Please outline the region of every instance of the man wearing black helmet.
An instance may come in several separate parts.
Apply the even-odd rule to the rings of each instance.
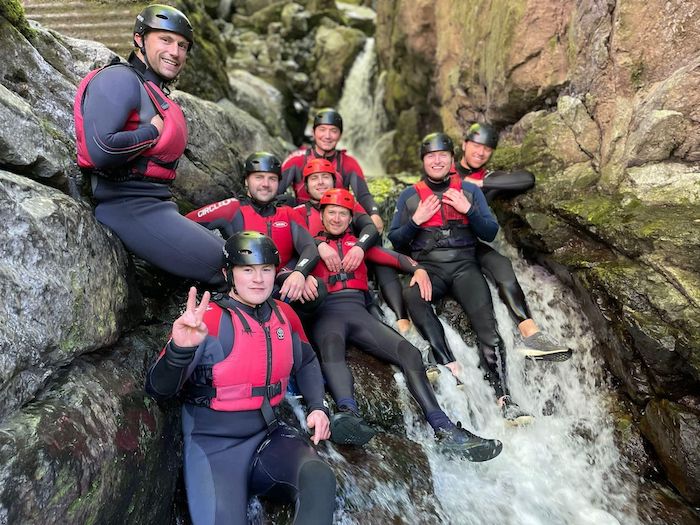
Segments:
[[[239,199],[233,198],[204,206],[187,214],[186,217],[211,229],[219,230],[224,238],[228,238],[235,233],[244,230],[253,230],[270,236],[280,252],[280,265],[278,269],[277,284],[279,288],[279,296],[282,300],[312,302],[319,297],[317,280],[309,275],[319,259],[319,253],[313,238],[306,229],[304,221],[299,212],[286,205],[280,205],[276,202],[277,188],[281,172],[281,162],[276,156],[268,152],[260,151],[249,155],[245,162],[245,183],[247,195]]]
[[[116,233],[130,251],[151,263],[175,275],[199,280],[214,289],[224,285],[220,271],[223,240],[181,216],[171,198],[170,185],[175,177],[178,160],[184,152],[188,139],[187,124],[179,106],[167,96],[167,85],[182,71],[193,42],[193,31],[187,17],[177,9],[162,5],[150,5],[139,14],[135,24],[133,38],[136,49],[130,55],[127,63],[116,62],[90,73],[79,86],[74,105],[77,154],[77,161],[84,173],[90,176],[93,195],[97,203],[95,213],[97,219]]]
[[[357,200],[369,215],[380,234],[383,229],[383,223],[377,206],[368,188],[362,169],[355,158],[347,154],[345,150],[337,150],[336,148],[343,131],[343,121],[341,116],[334,108],[325,108],[318,111],[314,117],[313,126],[313,143],[311,147],[294,151],[284,162],[282,168],[282,179],[278,190],[281,195],[291,186],[297,198],[297,203],[301,204],[309,200],[309,196],[304,186],[303,168],[313,158],[324,158],[332,162],[338,175],[334,186],[351,189]]]
[[[500,229],[480,189],[474,185],[449,174],[453,159],[453,144],[451,139],[443,133],[433,133],[426,136],[421,143],[420,152],[426,177],[418,183],[406,189],[400,194],[388,236],[397,250],[409,254],[428,271],[433,286],[432,301],[436,301],[449,293],[458,301],[468,316],[477,336],[477,345],[482,368],[488,380],[494,388],[505,419],[512,424],[522,424],[531,420],[532,416],[521,409],[510,397],[507,384],[504,345],[496,327],[489,289],[476,260],[475,249],[479,238],[490,242]],[[404,289],[404,296],[412,319],[419,332],[430,344],[433,352],[439,363],[447,366],[457,376],[460,367],[447,343],[442,326],[430,303],[410,287]]]
[[[294,524],[328,525],[332,523],[335,499],[335,478],[330,468],[319,457],[306,436],[277,419],[275,409],[282,401],[290,376],[295,376],[309,412],[306,419],[314,445],[330,437],[330,425],[324,401],[324,386],[319,363],[297,316],[289,306],[271,298],[279,255],[271,239],[257,232],[236,233],[224,244],[225,266],[221,272],[226,278],[229,291],[210,303],[210,294],[206,292],[197,306],[195,287],[190,289],[186,310],[173,324],[171,338],[147,374],[146,391],[158,400],[170,399],[179,394],[182,401],[182,416],[184,475],[190,515],[194,525],[247,524],[247,509],[249,496],[263,494],[293,502],[295,506]]]
[[[522,339],[515,349],[530,359],[562,361],[567,360],[571,355],[572,351],[540,329],[533,319],[523,291],[514,272],[510,260],[499,253],[486,243],[478,242],[476,248],[477,259],[483,271],[496,285],[499,295],[517,324]],[[513,194],[526,191],[534,186],[534,176],[526,170],[517,170],[511,173],[501,171],[489,172],[485,167],[498,143],[498,133],[492,125],[475,123],[469,128],[463,143],[463,156],[460,162],[454,165],[452,171],[457,173],[464,181],[470,182],[482,188],[488,202],[500,193]]]

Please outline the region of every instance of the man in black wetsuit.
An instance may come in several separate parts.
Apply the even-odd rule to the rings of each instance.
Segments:
[[[308,408],[307,425],[313,434],[314,445],[330,437],[328,412],[324,405],[324,386],[319,364],[296,315],[289,305],[271,298],[279,255],[271,239],[257,232],[236,233],[225,243],[226,266],[223,270],[230,291],[209,302],[210,294],[206,291],[200,304],[196,305],[196,289],[191,287],[185,313],[174,322],[171,338],[147,375],[146,390],[158,400],[170,399],[179,393],[182,400],[182,427],[184,439],[184,473],[190,515],[195,525],[245,525],[248,500],[251,495],[266,495],[295,503],[294,523],[298,525],[331,525],[335,501],[335,479],[331,470],[320,458],[305,436],[276,419],[275,407],[282,402],[290,375],[295,376]]]
[[[477,336],[477,345],[482,368],[494,388],[505,419],[514,425],[529,422],[533,418],[511,400],[507,385],[505,348],[496,326],[489,289],[476,259],[475,248],[479,238],[490,242],[498,232],[499,226],[479,188],[449,173],[453,158],[453,144],[451,139],[443,133],[433,133],[426,136],[421,143],[420,153],[426,177],[418,183],[406,189],[400,194],[390,228],[389,239],[397,250],[409,254],[427,270],[433,285],[432,301],[438,300],[449,293],[458,301],[468,316]],[[430,303],[420,296],[413,286],[404,289],[410,315],[419,332],[430,344],[433,352],[439,363],[447,366],[456,376],[460,367],[447,343],[442,326]]]
[[[420,351],[399,334],[372,316],[365,307],[364,292],[368,289],[366,260],[381,265],[386,265],[413,275],[408,288],[415,289],[418,296],[429,300],[431,296],[431,284],[426,272],[412,258],[378,246],[361,246],[350,228],[355,202],[353,196],[344,188],[334,188],[327,191],[320,200],[323,230],[316,236],[317,242],[324,242],[336,250],[341,260],[357,256],[358,264],[350,271],[341,266],[319,262],[312,274],[327,286],[328,296],[317,312],[310,333],[321,358],[322,368],[330,390],[339,410],[332,418],[331,439],[339,443],[362,445],[372,438],[374,431],[361,416],[354,395],[354,381],[346,360],[346,343],[350,342],[363,351],[401,368],[410,391],[434,431],[439,448],[446,453],[462,455],[471,461],[484,461],[492,459],[500,453],[502,446],[499,440],[481,438],[453,423],[439,405],[424,371]]]
[[[571,350],[540,329],[533,319],[523,291],[514,272],[511,261],[485,243],[480,241],[476,244],[476,257],[484,273],[496,285],[501,299],[507,307],[517,326],[522,337],[515,349],[530,359],[562,361],[571,357]],[[513,172],[495,171],[487,171],[486,166],[498,144],[498,133],[494,127],[488,124],[474,123],[468,130],[463,143],[463,156],[459,163],[454,163],[451,171],[456,173],[465,181],[470,182],[481,188],[488,203],[498,195],[514,195],[528,190],[534,186],[534,176],[526,170],[517,170]]]
[[[171,198],[170,185],[175,177],[178,160],[184,152],[188,139],[187,124],[179,106],[168,97],[167,85],[176,78],[184,66],[189,52],[193,45],[193,30],[187,17],[177,9],[162,5],[151,5],[143,10],[136,19],[133,37],[136,50],[130,54],[127,63],[114,63],[90,73],[79,86],[74,105],[77,154],[77,161],[84,173],[90,176],[93,195],[96,202],[95,215],[100,222],[115,232],[129,250],[152,264],[178,276],[195,279],[214,289],[225,286],[221,274],[223,241],[201,226],[182,217]]]

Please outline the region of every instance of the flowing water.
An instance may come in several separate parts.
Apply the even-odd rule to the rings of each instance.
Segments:
[[[438,399],[449,415],[461,420],[465,426],[481,436],[501,439],[504,451],[494,460],[478,464],[447,459],[433,450],[431,432],[421,416],[410,409],[406,401],[406,421],[411,438],[423,444],[430,460],[435,489],[445,514],[439,518],[446,523],[465,524],[591,524],[604,525],[641,523],[636,517],[636,487],[622,462],[613,438],[613,422],[608,409],[608,392],[601,361],[594,356],[596,341],[571,292],[540,267],[526,265],[511,247],[499,245],[499,251],[511,257],[536,322],[552,335],[575,350],[572,359],[563,363],[532,363],[513,352],[516,336],[515,325],[493,288],[492,295],[499,329],[508,349],[509,382],[513,397],[522,407],[537,417],[528,427],[514,428],[506,426],[494,401],[493,391],[483,379],[478,367],[476,348],[467,346],[455,331],[445,324],[449,343],[459,361],[464,364],[464,392],[459,392],[445,368],[440,376]],[[411,338],[415,344],[425,347],[425,343],[415,333]],[[409,394],[404,386],[403,391],[407,401]]]
[[[357,158],[367,178],[378,177],[385,175],[377,147],[383,130],[386,126],[386,119],[383,104],[384,85],[383,78],[376,80],[377,68],[377,63],[374,38],[367,38],[363,51],[359,54],[347,76],[342,96],[337,108],[343,119],[343,132],[339,148],[347,149],[350,154]]]

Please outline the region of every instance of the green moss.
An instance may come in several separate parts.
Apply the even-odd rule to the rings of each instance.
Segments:
[[[521,146],[515,145],[501,144],[494,152],[490,160],[488,167],[493,170],[498,170],[511,171],[521,165],[521,161],[520,154]]]
[[[395,187],[395,183],[389,177],[374,177],[376,178],[371,178],[367,181],[370,192],[378,203],[383,202],[389,196],[393,195]]]
[[[633,87],[637,90],[642,88],[644,83],[643,79],[645,71],[645,65],[641,58],[639,60],[635,61],[632,65],[630,72],[630,81]]]
[[[21,3],[17,0],[2,0],[0,3],[0,15],[6,19],[26,37],[31,38],[35,33],[30,27],[26,19],[24,9]]]

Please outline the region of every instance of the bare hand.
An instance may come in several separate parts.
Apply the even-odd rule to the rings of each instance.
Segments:
[[[373,222],[377,230],[380,234],[383,232],[384,224],[382,219],[380,215],[376,214],[372,214],[370,218]]]
[[[326,440],[330,438],[330,423],[326,414],[320,410],[315,410],[308,414],[306,422],[309,429],[313,429],[312,441],[316,446],[322,440]]]
[[[326,243],[319,244],[318,248],[319,254],[322,260],[327,267],[330,272],[335,273],[340,272],[341,268],[341,260],[338,252]]]
[[[433,194],[424,200],[421,200],[412,218],[412,219],[417,225],[421,225],[427,221],[440,210],[441,203],[437,196]]]
[[[471,208],[471,204],[467,198],[463,191],[450,188],[443,195],[443,202],[451,206],[460,213],[466,214],[469,210]]]
[[[203,323],[203,317],[207,309],[210,298],[210,292],[205,292],[199,305],[197,307],[196,298],[197,291],[195,287],[191,287],[189,291],[186,310],[179,318],[174,321],[172,329],[172,340],[175,345],[182,347],[192,347],[199,346],[205,339],[208,333],[207,325]]]
[[[280,290],[280,296],[283,302],[287,297],[291,301],[299,300],[304,290],[306,279],[302,273],[298,271],[293,271],[285,280]]]
[[[150,123],[156,127],[158,131],[158,136],[160,137],[163,131],[164,125],[163,119],[162,119],[160,115],[156,114],[150,121]]]
[[[303,303],[312,301],[318,298],[318,283],[317,279],[313,276],[307,276],[302,294],[301,302]]]
[[[415,271],[409,284],[409,286],[413,286],[416,284],[418,285],[422,299],[429,302],[432,298],[432,284],[429,277],[428,273],[423,269],[419,269]]]
[[[358,268],[362,262],[364,258],[364,251],[361,247],[357,246],[353,246],[345,255],[342,261],[342,266],[345,271],[351,272]]]

